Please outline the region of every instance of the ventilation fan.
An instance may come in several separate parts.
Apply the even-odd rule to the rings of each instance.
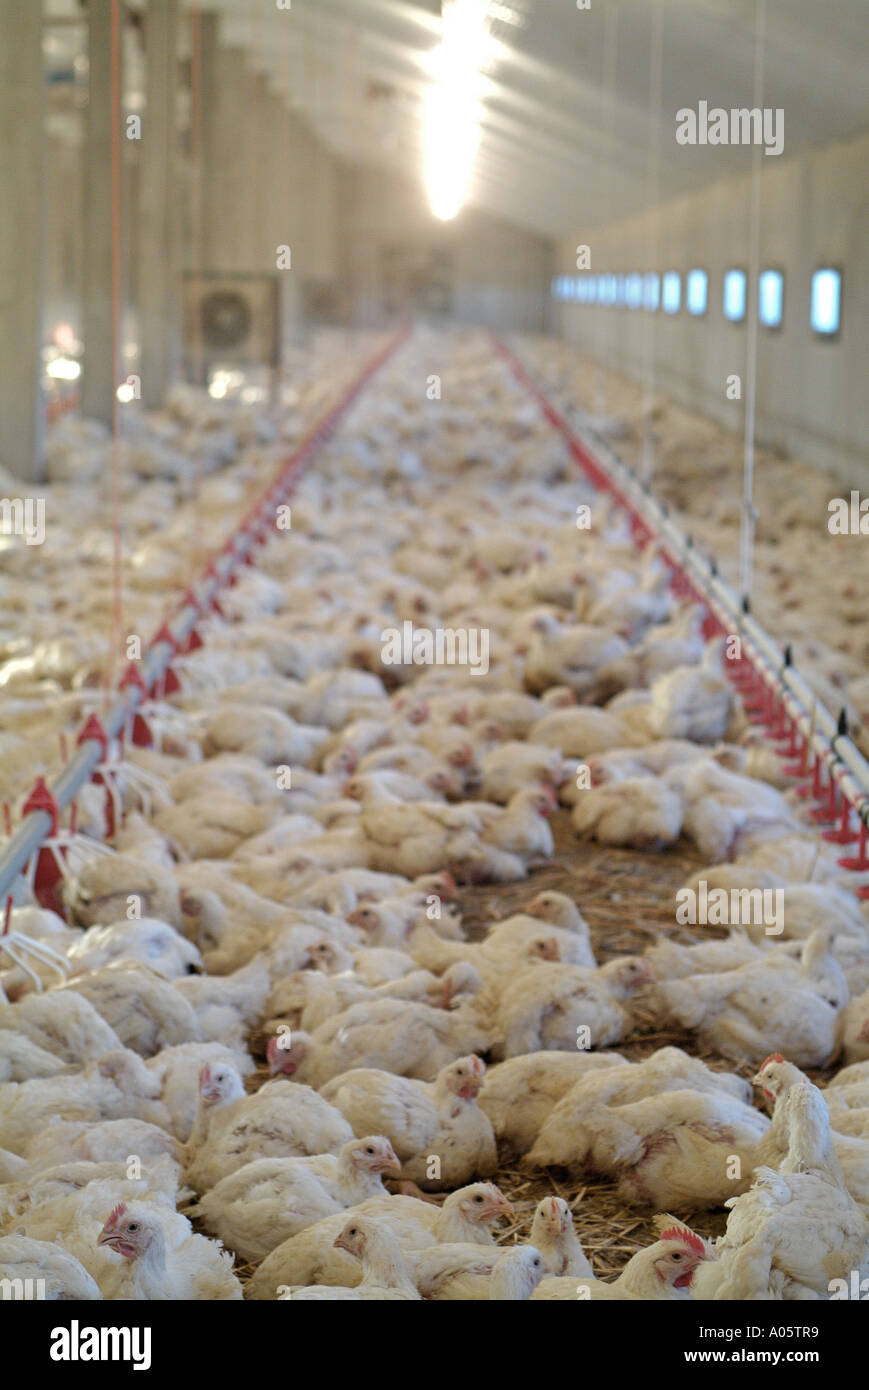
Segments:
[[[204,382],[210,367],[219,364],[242,366],[277,366],[279,357],[279,282],[277,274],[225,274],[215,273],[185,275],[184,324],[185,352],[190,372]]]

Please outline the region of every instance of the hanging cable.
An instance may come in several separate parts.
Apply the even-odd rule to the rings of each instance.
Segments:
[[[647,260],[651,268],[649,274],[656,274],[659,250],[659,219],[658,208],[660,149],[660,118],[662,87],[663,27],[661,0],[651,0],[651,30],[649,52],[649,134],[647,190],[647,213],[649,228]],[[654,470],[655,452],[652,414],[656,380],[655,348],[656,344],[656,317],[657,305],[646,302],[649,283],[648,278],[644,285],[643,304],[647,315],[645,341],[645,383],[643,413],[644,422],[640,473],[644,483],[649,484]]]
[[[190,260],[192,287],[196,293],[200,287],[203,270],[203,218],[202,214],[203,172],[202,111],[202,17],[200,3],[191,5],[190,24],[191,57],[190,76],[191,97],[190,130],[191,205],[190,212]],[[199,330],[193,332],[191,370],[194,384],[206,384],[205,379],[204,348]],[[190,551],[189,585],[201,569],[204,550],[204,538],[201,528],[196,528]],[[192,491],[194,498],[198,495],[201,481],[201,471],[198,458],[195,454],[192,460]],[[214,44],[209,46],[209,57],[214,61]]]
[[[121,507],[120,500],[120,405],[117,392],[120,380],[121,250],[121,27],[120,0],[111,0],[110,28],[111,184],[111,297],[112,301],[111,344],[111,423],[112,431],[111,464],[112,554],[112,610],[109,659],[106,665],[104,687],[104,707],[109,705],[121,651],[123,627]]]
[[[602,104],[605,114],[604,147],[612,151],[615,144],[615,126],[618,41],[618,5],[611,0],[604,12],[604,27],[602,73]],[[600,416],[606,413],[608,378],[614,367],[614,338],[616,321],[607,320],[609,335],[605,340],[603,355],[604,367],[598,369],[596,411]],[[610,156],[607,170],[604,220],[607,226],[611,226],[615,215],[615,190],[617,174],[616,161]]]
[[[761,143],[755,142],[752,147],[751,197],[749,223],[749,260],[746,302],[747,324],[743,495],[740,537],[740,591],[743,599],[750,597],[752,591],[755,531],[757,516],[753,498],[754,489],[756,389],[758,334],[758,295],[761,187]],[[755,109],[762,111],[766,23],[766,0],[755,0],[755,30],[753,104]]]

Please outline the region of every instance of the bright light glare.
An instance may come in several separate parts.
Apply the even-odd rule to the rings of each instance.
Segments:
[[[701,269],[691,269],[686,278],[686,306],[690,314],[697,316],[705,315],[707,308],[708,284],[708,273]]]
[[[429,63],[433,84],[425,100],[423,132],[426,188],[433,216],[444,222],[455,217],[467,199],[474,162],[480,139],[478,85],[480,71],[489,54],[491,39],[487,18],[490,0],[443,0],[443,36]]]
[[[81,365],[76,361],[63,357],[57,357],[46,365],[46,374],[53,379],[70,381],[77,380],[81,374]]]
[[[116,395],[119,402],[123,403],[127,403],[131,401],[135,398],[135,392],[132,386],[127,383],[123,383],[117,388]]]
[[[679,311],[681,300],[681,279],[678,272],[672,271],[664,273],[662,280],[662,307],[667,314],[674,314]]]
[[[242,372],[232,369],[215,368],[212,373],[208,389],[209,395],[214,399],[225,399],[231,391],[237,390],[244,385],[244,376]]]
[[[731,269],[724,276],[723,313],[730,322],[739,322],[745,319],[747,295],[747,278],[745,272],[738,269]]]
[[[833,268],[823,268],[813,274],[811,286],[811,327],[816,333],[824,335],[833,335],[838,332],[840,323],[841,274]]]
[[[783,273],[777,270],[769,269],[760,274],[758,284],[758,313],[760,321],[766,326],[772,328],[781,326],[783,315]]]

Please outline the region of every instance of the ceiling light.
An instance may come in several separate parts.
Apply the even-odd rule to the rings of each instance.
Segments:
[[[489,0],[442,0],[443,31],[441,44],[430,56],[428,66],[433,82],[425,100],[423,137],[425,164],[425,182],[432,213],[439,220],[449,220],[457,214],[467,199],[474,162],[480,139],[479,112],[479,74],[491,56],[493,44],[489,26]]]

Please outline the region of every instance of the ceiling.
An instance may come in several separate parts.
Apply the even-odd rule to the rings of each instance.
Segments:
[[[579,10],[573,0],[492,0],[494,60],[479,82],[483,106],[482,138],[475,165],[472,202],[547,237],[569,236],[750,167],[751,149],[739,146],[679,146],[675,139],[675,111],[684,106],[753,106],[755,0],[592,0],[589,10]],[[425,63],[440,37],[440,0],[292,0],[290,10],[278,9],[275,0],[202,0],[202,9],[220,11],[222,41],[248,49],[252,63],[309,123],[330,150],[349,162],[377,162],[418,177],[421,170],[421,104],[430,82]],[[784,110],[784,157],[869,129],[869,0],[767,0],[763,105]],[[48,12],[80,12],[77,0],[45,0]],[[655,81],[655,51],[661,65]]]

